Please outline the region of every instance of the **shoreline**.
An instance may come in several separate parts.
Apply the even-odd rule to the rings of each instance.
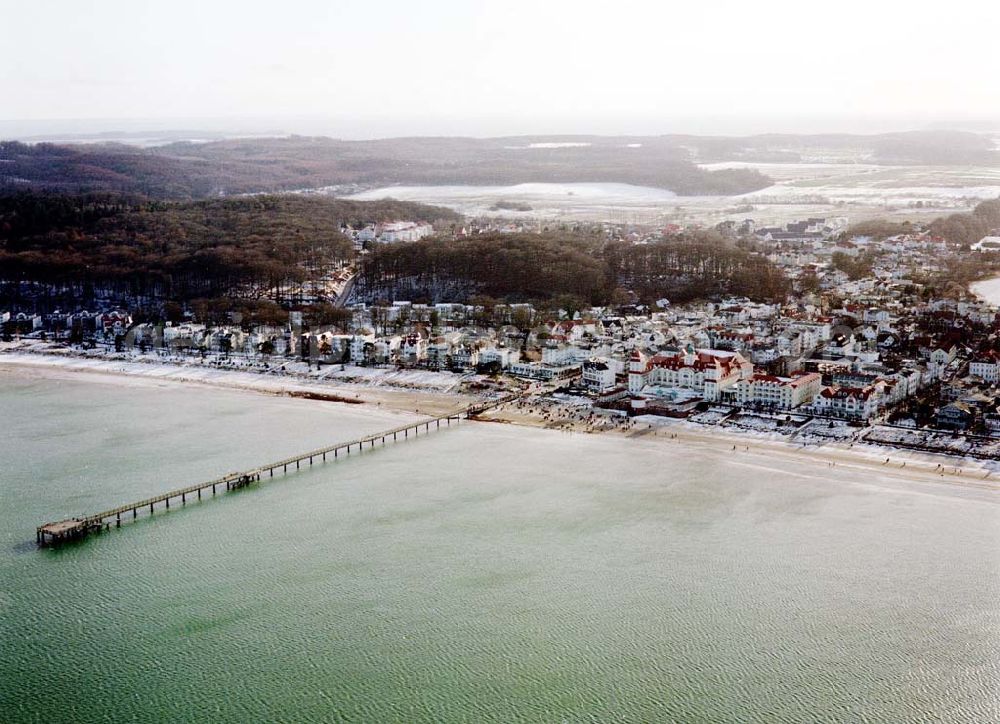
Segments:
[[[600,418],[599,430],[573,417],[573,408],[551,406],[541,413],[542,404],[527,402],[520,406],[511,402],[476,418],[479,422],[511,425],[579,435],[607,435],[626,440],[683,446],[686,451],[699,450],[711,455],[735,455],[758,464],[773,456],[823,470],[843,470],[891,478],[903,483],[944,484],[1000,492],[1000,461],[967,458],[945,453],[930,453],[859,442],[828,442],[820,444],[803,444],[775,434],[707,427],[692,421],[649,417],[632,418],[626,426],[619,418]],[[0,380],[4,374],[51,379],[76,379],[155,386],[186,385],[289,397],[353,406],[367,403],[383,410],[412,414],[442,414],[473,401],[475,397],[465,394],[307,380],[222,369],[209,369],[161,363],[98,359],[37,352],[0,352]]]
[[[981,301],[994,306],[1000,307],[1000,276],[992,276],[969,283],[969,292]]]
[[[457,393],[334,382],[197,366],[188,366],[155,361],[133,361],[91,358],[32,351],[17,350],[0,352],[0,375],[5,372],[68,379],[88,376],[95,380],[114,381],[128,380],[129,384],[144,384],[155,386],[166,384],[189,385],[267,395],[284,396],[330,403],[350,405],[368,404],[381,409],[412,414],[442,414],[474,401],[473,396]]]
[[[971,459],[943,453],[929,453],[857,442],[850,446],[837,442],[808,445],[795,443],[785,438],[759,433],[735,432],[670,418],[642,419],[630,426],[590,432],[580,423],[566,423],[564,417],[555,420],[511,410],[509,404],[478,417],[482,421],[536,428],[582,435],[609,435],[628,440],[681,444],[687,449],[694,449],[721,456],[733,455],[760,463],[774,456],[829,472],[847,470],[890,478],[903,483],[944,484],[995,492],[1000,490],[1000,461]]]

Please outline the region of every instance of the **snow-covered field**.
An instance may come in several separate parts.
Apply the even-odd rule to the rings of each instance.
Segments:
[[[566,213],[600,213],[612,208],[632,208],[646,210],[668,205],[677,198],[673,192],[662,189],[621,183],[525,183],[505,186],[397,186],[375,189],[346,197],[355,200],[374,200],[387,198],[443,205],[470,215],[498,214],[490,209],[499,201],[511,201],[530,205],[533,211],[525,212],[504,210],[500,215],[515,217],[556,216]]]
[[[967,208],[978,200],[1000,197],[1000,167],[964,167],[884,166],[860,163],[766,163],[728,162],[701,165],[708,170],[739,168],[757,169],[776,180],[772,187],[737,196],[678,196],[669,190],[618,183],[529,183],[506,186],[399,186],[378,188],[346,197],[363,200],[390,198],[442,205],[472,216],[487,215],[526,219],[572,219],[646,223],[713,223],[726,219],[755,218],[759,223],[774,224],[811,216],[847,216],[852,222],[880,216],[899,218],[919,218]],[[532,211],[492,210],[497,201],[512,201],[528,204]]]

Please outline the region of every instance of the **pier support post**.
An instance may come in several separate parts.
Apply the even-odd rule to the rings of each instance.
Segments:
[[[137,509],[135,508],[132,509],[133,515],[133,519],[136,519],[137,517]]]
[[[169,498],[168,496],[165,500],[165,506],[168,510],[170,506],[169,502]]]
[[[152,503],[150,503],[150,514],[152,515],[154,512],[154,504]]]
[[[121,523],[120,514],[120,512],[116,514],[116,527],[120,527]]]
[[[181,496],[182,498],[182,505],[186,505],[186,496],[183,492]]]
[[[202,491],[200,487],[197,492],[198,496],[198,500],[200,501],[202,496]]]

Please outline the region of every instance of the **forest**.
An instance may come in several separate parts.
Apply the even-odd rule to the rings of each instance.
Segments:
[[[992,232],[1000,228],[1000,199],[980,202],[971,212],[953,214],[937,219],[931,223],[929,230],[951,242],[969,246],[975,243]]]
[[[175,143],[146,149],[120,144],[59,145],[0,142],[0,192],[23,189],[75,192],[113,191],[164,199],[193,199],[224,195],[284,191],[331,186],[375,187],[402,184],[453,184],[500,185],[533,182],[617,182],[664,188],[681,195],[730,195],[768,187],[772,181],[757,171],[744,169],[704,170],[691,161],[689,151],[663,137],[646,139],[638,148],[629,147],[620,139],[597,138],[576,148],[532,148],[522,139],[420,138],[355,141],[293,136],[288,138],[235,139],[202,143]]]
[[[971,211],[951,214],[947,216],[936,218],[928,224],[928,230],[952,243],[969,246],[1000,228],[1000,199],[981,201]],[[852,225],[843,233],[843,238],[849,238],[853,236],[869,236],[878,240],[901,234],[913,233],[919,229],[910,221],[892,221],[884,219],[873,219]]]
[[[693,149],[699,161],[804,162],[819,157],[847,159],[890,165],[997,165],[1000,155],[989,135],[964,131],[944,130],[922,130],[879,134],[767,134],[743,137],[711,137],[697,136],[675,137],[675,141]]]
[[[646,245],[617,242],[606,243],[599,237],[571,233],[540,235],[487,235],[467,240],[425,240],[411,244],[379,247],[363,259],[357,293],[370,301],[400,297],[440,301],[466,301],[474,295],[484,295],[510,302],[523,301],[545,302],[568,295],[588,304],[622,303],[633,293],[648,304],[665,297],[674,302],[732,294],[758,299],[781,299],[788,291],[788,281],[781,272],[763,257],[736,247],[714,233],[699,232]]]
[[[310,195],[252,196],[185,202],[152,201],[140,197],[107,193],[71,194],[21,193],[0,197],[0,279],[10,282],[39,282],[59,291],[67,299],[84,301],[93,297],[95,288],[125,299],[170,301],[182,304],[215,299],[265,300],[278,306],[289,301],[289,289],[318,278],[332,267],[355,258],[354,246],[341,232],[341,226],[409,218],[449,227],[461,218],[447,209],[397,201],[355,202]],[[371,301],[405,298],[464,302],[476,295],[511,301],[543,302],[562,297],[589,304],[623,303],[635,295],[648,302],[665,297],[677,302],[732,293],[757,299],[782,297],[788,282],[768,261],[710,232],[697,232],[647,245],[607,242],[600,233],[555,232],[544,234],[493,234],[464,239],[426,239],[415,243],[379,245],[361,260],[356,296]],[[274,306],[253,313],[272,314]]]
[[[191,202],[159,202],[111,194],[59,195],[24,193],[0,197],[0,278],[10,281],[37,281],[61,287],[78,299],[86,299],[96,286],[130,297],[152,297],[182,301],[239,293],[250,298],[272,295],[279,302],[282,290],[354,255],[353,245],[341,232],[341,226],[400,219],[452,223],[460,217],[446,209],[396,201],[356,202],[300,195],[242,197]]]

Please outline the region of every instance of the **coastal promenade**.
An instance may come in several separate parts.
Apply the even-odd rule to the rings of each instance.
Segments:
[[[43,524],[36,528],[36,543],[40,546],[50,546],[81,539],[91,534],[110,529],[113,522],[116,528],[121,526],[123,519],[137,519],[139,514],[147,509],[150,515],[154,515],[157,504],[169,510],[172,501],[185,505],[189,499],[202,500],[203,494],[215,496],[218,492],[239,490],[259,481],[265,476],[272,479],[277,471],[286,475],[290,469],[297,470],[305,464],[312,465],[355,452],[359,453],[390,441],[396,441],[440,429],[443,424],[448,427],[464,418],[469,419],[488,410],[517,399],[519,395],[514,394],[478,402],[453,412],[428,418],[345,442],[341,442],[247,470],[229,473],[218,478],[176,489],[145,499],[128,503],[100,512]]]

